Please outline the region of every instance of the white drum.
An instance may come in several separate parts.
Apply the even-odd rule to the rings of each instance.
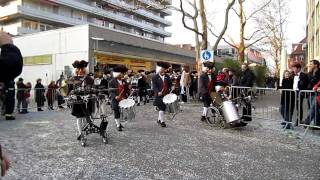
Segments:
[[[135,101],[132,99],[124,99],[119,102],[120,112],[120,120],[123,121],[133,121],[135,118]]]
[[[179,104],[178,102],[178,98],[176,94],[171,93],[164,96],[163,101],[166,106],[166,111],[170,112],[168,113],[173,113],[175,114],[179,112],[180,110]]]
[[[231,101],[225,101],[223,102],[222,103],[222,111],[224,118],[225,119],[227,123],[232,123],[236,121],[240,120],[240,118],[235,106],[233,102]]]

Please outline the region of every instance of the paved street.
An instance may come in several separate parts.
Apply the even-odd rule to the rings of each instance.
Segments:
[[[25,115],[18,115],[18,120],[10,121],[0,120],[0,143],[4,145],[9,153],[12,161],[12,166],[7,177],[2,179],[136,179],[260,179],[320,179],[320,136],[315,132],[310,132],[302,139],[303,130],[289,131],[280,130],[279,122],[260,120],[256,120],[243,129],[223,129],[212,127],[200,122],[199,117],[201,109],[200,105],[187,105],[182,106],[184,112],[178,115],[175,120],[167,122],[168,128],[161,128],[155,122],[157,114],[151,105],[137,107],[137,117],[135,122],[126,123],[123,133],[116,131],[114,121],[110,121],[109,132],[109,144],[105,145],[97,134],[89,135],[87,147],[82,147],[76,139],[76,120],[70,114],[68,110],[49,112],[36,112]]]

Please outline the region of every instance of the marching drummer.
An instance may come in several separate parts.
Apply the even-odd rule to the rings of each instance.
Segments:
[[[202,115],[201,120],[202,121],[206,122],[208,117],[207,116],[208,108],[210,105],[212,101],[212,97],[211,99],[210,94],[214,89],[213,90],[214,81],[214,73],[213,75],[214,69],[214,63],[210,62],[206,62],[203,64],[204,66],[203,72],[200,77],[199,87],[200,85],[200,90],[199,92],[203,102],[203,111]]]
[[[129,93],[129,88],[127,83],[124,79],[124,77],[125,73],[129,70],[123,65],[119,65],[113,68],[113,77],[109,84],[110,91],[111,107],[113,109],[114,113],[114,117],[118,131],[122,131],[122,128],[124,128],[120,122],[120,111],[119,102],[127,97]]]
[[[139,70],[138,73],[140,73],[140,76],[138,80],[138,95],[137,100],[138,98],[138,103],[137,105],[139,106],[142,98],[144,102],[144,106],[146,104],[147,98],[146,100],[147,90],[147,77],[144,70]]]
[[[152,85],[155,97],[154,104],[152,105],[156,106],[159,111],[159,113],[157,123],[162,127],[166,127],[166,125],[164,121],[165,116],[164,115],[166,107],[166,106],[163,101],[163,97],[169,93],[170,92],[171,84],[172,84],[169,76],[167,74],[166,76],[166,71],[170,66],[170,64],[168,63],[162,62],[158,62],[157,65],[156,70],[156,74],[153,76],[152,81]]]

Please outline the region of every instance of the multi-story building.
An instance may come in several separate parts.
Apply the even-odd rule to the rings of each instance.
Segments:
[[[306,38],[305,38],[298,43],[293,43],[292,46],[292,51],[289,57],[288,62],[288,68],[291,69],[291,68],[294,63],[300,63],[303,69],[305,68],[306,54]],[[305,70],[307,70],[306,68]]]
[[[307,0],[307,56],[306,60],[309,61],[313,59],[320,60],[320,36],[319,32],[320,28],[320,1],[318,0]]]
[[[171,4],[171,0],[0,0],[0,26],[6,31],[14,35],[23,35],[43,31],[78,25],[89,24],[107,28],[108,29],[124,32],[145,38],[155,40],[160,42],[164,42],[164,38],[172,36],[171,34],[165,30],[166,27],[171,26],[171,22],[165,19],[166,16],[171,15],[171,11],[166,8],[166,6]]]

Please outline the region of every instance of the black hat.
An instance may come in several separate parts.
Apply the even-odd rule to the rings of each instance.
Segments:
[[[141,69],[137,71],[139,72],[138,73],[144,72],[146,71]]]
[[[208,67],[209,69],[213,69],[214,67],[214,63],[212,62],[207,62],[203,63],[204,65],[204,67]]]
[[[75,61],[74,61],[72,65],[74,68],[78,68],[80,63],[81,62],[77,60]]]
[[[24,79],[20,77],[18,80],[19,81],[23,81]]]
[[[125,73],[129,70],[128,69],[126,66],[122,65],[118,65],[114,67],[113,70],[114,72],[118,72]]]
[[[72,64],[74,68],[83,68],[87,67],[88,64],[89,63],[83,60],[79,61],[77,60]]]
[[[170,64],[165,62],[157,62],[157,66],[159,66],[165,69],[168,69],[170,66]]]

